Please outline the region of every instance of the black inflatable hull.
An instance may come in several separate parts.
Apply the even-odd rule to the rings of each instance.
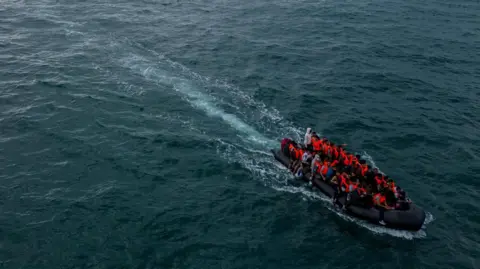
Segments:
[[[420,230],[426,218],[425,212],[420,208],[411,203],[409,210],[389,210],[384,212],[384,218],[385,226],[391,228],[405,230],[411,230],[415,231]],[[380,218],[380,214],[379,210],[373,207],[367,208],[355,205],[351,205],[346,208],[347,214],[363,219],[375,224],[379,225]],[[334,193],[334,188],[319,178],[314,178],[312,184],[326,195],[332,197]],[[289,158],[282,153],[281,150],[275,150],[271,150],[276,159],[286,167],[289,165]],[[338,202],[340,205],[344,205],[346,201],[345,195],[338,198]],[[303,177],[304,181],[308,182],[308,178]]]

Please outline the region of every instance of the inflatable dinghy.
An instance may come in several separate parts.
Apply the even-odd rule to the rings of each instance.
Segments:
[[[407,210],[385,210],[384,213],[383,224],[380,223],[380,211],[375,207],[369,207],[353,204],[346,206],[345,211],[348,214],[378,225],[383,225],[390,228],[405,230],[412,230],[416,231],[421,229],[426,217],[424,210],[411,203]],[[334,188],[329,184],[319,177],[317,177],[312,180],[312,184],[322,192],[329,197],[333,197],[334,193]],[[288,167],[290,162],[289,158],[283,154],[283,153],[280,149],[276,150],[272,149],[272,152],[275,158],[286,167]],[[338,197],[337,204],[341,206],[345,205],[346,201],[346,195],[342,195]],[[310,172],[306,172],[302,179],[306,182],[309,182]]]

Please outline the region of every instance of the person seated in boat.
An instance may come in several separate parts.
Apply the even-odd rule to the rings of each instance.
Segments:
[[[337,175],[337,191],[336,196],[333,200],[334,204],[340,195],[347,195],[347,199],[348,197],[349,192],[353,191],[357,187],[353,184],[352,186],[352,182],[350,177],[346,172],[342,172],[338,177]],[[342,209],[346,209],[346,204],[345,204]]]
[[[331,141],[327,152],[327,157],[331,159],[331,160],[335,160],[335,157],[334,152],[336,147],[334,143],[332,142]]]
[[[295,174],[299,172],[297,171],[300,169],[303,171],[305,168],[309,167],[310,163],[312,160],[312,156],[310,152],[306,150],[304,151],[303,152],[302,157],[298,160],[297,160],[293,169],[293,170]]]
[[[344,149],[346,148],[344,148],[346,144],[341,144],[343,145],[339,145],[337,149],[338,151],[338,160],[342,160],[343,161],[346,159],[348,159],[348,152]]]
[[[291,141],[293,142],[289,144],[289,157],[290,161],[289,166],[288,168],[293,171],[292,169],[296,163],[297,161],[301,159],[301,155],[303,154],[303,150],[300,148],[298,146],[295,142]]]
[[[397,210],[408,210],[410,207],[411,202],[406,196],[406,194],[404,190],[399,187],[397,187],[398,196],[396,201],[395,208]]]
[[[351,167],[352,171],[356,171],[356,170],[359,165],[357,157],[352,154],[350,154],[348,155],[349,161],[349,166]],[[358,154],[357,156],[359,156]]]
[[[311,136],[311,140],[312,150],[315,154],[320,154],[323,146],[323,139],[320,139],[316,134],[312,134]]]
[[[327,158],[329,158],[328,155],[328,154],[330,150],[330,142],[329,140],[325,140],[322,145],[321,154],[322,161],[323,160]]]
[[[387,203],[386,195],[386,191],[387,190],[383,189],[381,191],[373,196],[373,202],[374,206],[376,206],[379,211],[380,215],[379,222],[380,224],[385,225],[384,218],[384,214],[385,210],[388,210],[395,209],[388,204]]]
[[[330,144],[329,153],[328,151],[328,156],[329,156],[331,160],[336,160],[336,156],[335,154],[336,150],[336,146],[335,143],[331,142]]]
[[[313,151],[312,140],[312,129],[309,127],[308,127],[305,134],[304,140],[304,144],[306,149],[311,152]]]
[[[349,165],[348,161],[348,157],[342,145],[341,144],[338,148],[339,155],[338,158],[339,162],[343,165],[341,166],[345,166],[345,167]]]
[[[308,152],[305,149],[301,148],[297,148],[296,151],[295,161],[292,163],[291,170],[295,173],[297,168],[301,165],[302,162],[302,158],[305,152]]]
[[[353,164],[353,172],[357,175],[359,176],[362,175],[362,164],[366,162],[363,160],[358,160],[357,162],[355,158]]]
[[[346,204],[345,206],[347,207],[352,204],[355,204],[364,205],[365,201],[364,202],[364,197],[366,197],[367,193],[364,183],[361,183],[359,179],[354,180],[353,181],[351,177],[348,183],[347,195]]]
[[[388,205],[387,201],[387,197],[388,190],[384,189],[382,189],[382,190],[374,195],[373,194],[374,205],[380,208],[383,208],[389,210],[389,209],[393,209],[392,207]]]
[[[328,182],[330,181],[332,177],[336,174],[337,166],[335,162],[337,161],[333,161],[329,166],[327,171],[325,175],[325,181]]]
[[[314,158],[311,163],[311,169],[310,178],[310,182],[312,181],[316,173],[320,171],[323,164],[321,161],[320,155],[318,154],[317,153],[314,157]]]
[[[373,169],[372,170],[370,165],[368,166],[369,170],[366,173],[365,178],[365,182],[370,185],[376,185],[375,177],[376,173],[376,170],[378,173],[378,169],[375,168]]]
[[[368,171],[371,167],[367,164],[365,160],[360,160],[360,163],[361,165],[358,169],[358,170],[359,173],[357,173],[363,177],[366,177]]]
[[[281,150],[284,155],[288,157],[289,155],[289,146],[292,142],[292,140],[288,138],[283,138],[281,141]]]
[[[326,179],[327,174],[331,165],[331,163],[329,159],[326,159],[323,164],[320,170],[320,174],[323,180],[325,181]]]
[[[375,180],[375,179],[379,173],[379,172],[378,168],[374,168],[372,169],[367,173],[367,177],[370,182],[374,182]]]
[[[330,181],[330,185],[331,183],[334,190],[334,193],[332,197],[332,203],[335,205],[339,195],[340,192],[341,194],[341,188],[340,184],[341,180],[340,181],[341,175],[341,173],[338,169],[335,174]]]
[[[375,179],[375,183],[374,186],[376,186],[376,189],[379,190],[386,184],[385,175],[384,175],[381,173],[377,173],[377,175],[373,178]]]
[[[385,187],[392,192],[395,196],[396,197],[398,197],[397,189],[393,180],[394,179],[389,178],[386,182],[386,186]]]

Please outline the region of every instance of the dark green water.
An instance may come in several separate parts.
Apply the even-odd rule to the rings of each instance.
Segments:
[[[0,268],[436,268],[479,268],[480,242],[479,191],[480,147],[480,3],[472,0],[303,1],[219,1],[4,1],[0,4]],[[325,197],[305,188],[285,184],[291,176],[268,153],[284,135],[299,138],[307,125],[338,142],[344,142],[392,177],[429,213],[424,228],[417,232],[394,231],[360,222],[336,212]]]

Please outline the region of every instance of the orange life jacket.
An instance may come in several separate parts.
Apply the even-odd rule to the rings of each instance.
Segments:
[[[387,198],[383,195],[379,193],[378,193],[373,196],[374,204],[377,205],[385,205],[386,199]]]
[[[329,166],[328,168],[328,164],[329,163],[325,162],[322,167],[321,170],[321,174],[325,176],[327,174],[328,170]]]
[[[332,156],[334,159],[338,159],[339,155],[339,153],[337,147],[332,147]]]
[[[361,187],[358,187],[357,190],[358,194],[361,195],[365,195],[367,193],[365,188]]]
[[[386,182],[382,174],[377,174],[375,177],[375,178],[377,185],[382,186],[383,186],[387,183]]]
[[[357,183],[349,182],[347,192],[351,192],[355,191],[358,187],[358,184]]]
[[[353,155],[349,155],[349,159],[350,165],[354,168],[356,168],[358,164],[358,160]]]
[[[365,166],[361,168],[361,175],[364,176],[365,176],[367,171],[368,171],[368,167],[366,166]]]
[[[303,156],[304,150],[302,149],[297,149],[296,154],[296,158],[297,160],[301,160],[302,156]]]
[[[335,160],[331,163],[330,167],[332,167],[336,166],[339,162],[336,160]]]
[[[313,168],[316,173],[320,173],[321,171],[322,165],[323,165],[319,160],[315,160],[314,163],[314,164]]]
[[[327,155],[328,154],[329,146],[330,145],[324,144],[323,144],[322,148],[323,154]]]
[[[311,141],[312,145],[314,151],[317,152],[321,151],[322,145],[322,141],[319,139],[315,137],[312,137]]]
[[[297,150],[291,143],[289,146],[290,157],[293,159],[295,159],[297,156]]]
[[[347,156],[343,150],[340,153],[343,159],[343,163],[345,166],[349,166],[350,165],[350,161],[348,156]]]
[[[348,191],[349,185],[347,181],[346,177],[345,177],[342,175],[339,176],[340,186],[343,191],[349,192]]]
[[[390,191],[391,189],[393,193],[396,194],[397,194],[397,190],[394,182],[391,182]]]

